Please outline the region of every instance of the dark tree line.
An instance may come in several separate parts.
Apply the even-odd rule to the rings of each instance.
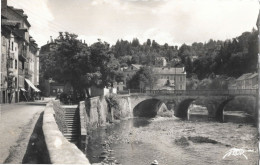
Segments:
[[[132,64],[140,64],[149,66],[154,64],[156,57],[164,57],[167,59],[169,66],[176,67],[185,66],[188,78],[195,74],[200,79],[208,78],[211,74],[220,75],[225,75],[231,77],[237,77],[244,73],[252,72],[256,71],[257,63],[257,55],[258,51],[257,42],[257,36],[258,32],[253,29],[252,32],[244,32],[239,36],[235,38],[224,41],[216,41],[212,39],[205,43],[198,43],[196,42],[191,45],[182,44],[179,48],[176,46],[169,46],[168,44],[160,45],[155,41],[151,41],[149,38],[144,44],[140,44],[139,40],[135,38],[132,42],[122,40],[118,40],[116,44],[112,46],[112,50],[116,57],[119,61],[122,66],[126,66]],[[182,61],[177,63],[172,60],[176,58],[178,58]]]
[[[58,82],[70,82],[75,90],[79,92],[84,92],[89,87],[93,85],[102,87],[107,86],[111,86],[116,81],[123,81],[126,77],[119,71],[120,67],[125,67],[131,64],[140,64],[148,66],[154,65],[156,57],[165,57],[171,67],[177,67],[184,66],[187,73],[187,77],[196,82],[195,79],[201,80],[205,79],[203,83],[209,82],[207,79],[211,79],[216,75],[222,75],[228,77],[237,77],[244,73],[253,72],[257,71],[257,58],[258,48],[257,43],[258,41],[257,36],[258,32],[253,29],[252,32],[246,32],[235,38],[224,41],[218,41],[210,40],[205,43],[193,43],[192,45],[170,46],[168,44],[160,45],[154,40],[147,39],[142,45],[136,37],[131,42],[122,40],[118,40],[115,45],[111,46],[105,42],[99,41],[89,46],[77,39],[77,35],[68,33],[60,33],[59,37],[55,40],[53,50],[48,53],[42,53],[40,57],[41,67],[41,73],[44,79],[52,78]],[[154,78],[148,74],[152,74],[150,70],[146,68],[137,73],[140,73],[131,79],[139,82],[132,81],[128,83],[131,86],[142,86],[141,79],[146,84]],[[176,62],[175,59],[180,60]]]

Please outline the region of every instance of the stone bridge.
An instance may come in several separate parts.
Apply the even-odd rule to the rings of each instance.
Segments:
[[[147,103],[146,107],[149,105],[157,108],[153,110],[147,108],[147,113],[151,113],[156,114],[162,103],[165,103],[168,109],[174,109],[174,116],[182,118],[186,118],[188,114],[188,109],[191,104],[194,103],[205,106],[208,111],[208,118],[215,118],[221,121],[223,118],[223,112],[225,107],[229,102],[238,98],[243,101],[244,100],[251,100],[250,105],[254,104],[252,109],[246,112],[256,117],[258,113],[257,105],[258,95],[258,89],[252,89],[248,90],[197,90],[187,91],[189,90],[183,91],[171,91],[149,90],[144,93],[130,93],[131,107],[135,116],[135,112],[145,108],[140,108],[141,104]]]

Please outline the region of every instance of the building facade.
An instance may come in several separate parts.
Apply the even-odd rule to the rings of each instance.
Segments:
[[[229,84],[228,89],[234,89],[232,90],[237,89],[258,89],[258,73],[247,73],[242,75],[234,81],[229,81]]]
[[[157,78],[158,82],[156,86],[158,86],[155,88],[162,89],[165,87],[168,87],[165,89],[174,90],[186,90],[186,73],[184,67],[179,68],[165,67],[155,67],[154,66],[153,71]]]
[[[39,84],[35,80],[39,76],[39,72],[37,70],[39,63],[37,62],[38,50],[39,52],[38,46],[29,34],[29,30],[31,26],[27,19],[28,18],[22,9],[17,9],[13,7],[7,5],[7,0],[1,0],[1,49],[1,88],[0,101],[1,103],[25,101],[32,99],[36,92],[40,92],[39,91],[36,86]]]

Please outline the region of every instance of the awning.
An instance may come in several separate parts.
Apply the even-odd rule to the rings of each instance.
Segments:
[[[34,86],[32,82],[30,80],[26,79],[25,80],[28,84],[30,86],[36,91],[34,92],[40,92],[40,90]]]
[[[27,91],[23,88],[20,88],[20,90],[25,92]]]

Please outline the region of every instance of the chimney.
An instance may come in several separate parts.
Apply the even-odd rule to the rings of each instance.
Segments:
[[[50,43],[53,43],[53,40],[51,35],[50,38]]]

